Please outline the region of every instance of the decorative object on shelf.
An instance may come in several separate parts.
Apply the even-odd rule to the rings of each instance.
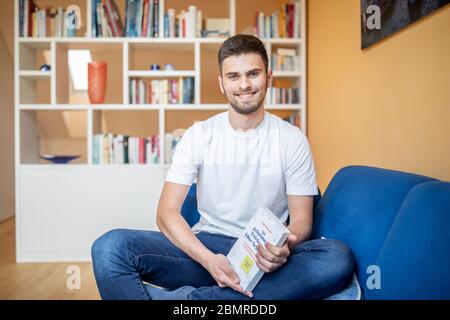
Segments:
[[[75,37],[76,35],[76,30],[80,29],[82,25],[82,19],[81,10],[79,6],[75,5],[69,5],[66,10],[65,15],[65,30],[64,28],[65,33],[64,36],[69,37]]]
[[[88,91],[90,102],[94,104],[100,104],[104,102],[106,93],[107,77],[107,63],[102,61],[93,61],[88,64]]]
[[[165,70],[168,71],[173,71],[174,70],[174,66],[171,64],[166,64],[165,66]]]
[[[39,70],[42,71],[49,71],[51,70],[51,66],[47,64],[42,64],[44,65],[41,65]]]
[[[51,1],[45,4],[41,1],[29,0],[19,0],[19,37],[76,37],[76,30],[79,30],[83,24],[81,10],[79,6],[75,4],[70,5],[65,8],[61,5],[51,6]]]
[[[160,70],[160,65],[156,64],[152,64],[150,69],[153,71]]]
[[[40,158],[44,159],[56,164],[64,164],[69,162],[80,157],[79,155],[58,155],[42,154],[44,155],[40,155]]]

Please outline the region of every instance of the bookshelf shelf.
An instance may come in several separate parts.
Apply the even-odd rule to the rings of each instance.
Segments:
[[[83,24],[73,37],[58,36],[54,33],[44,37],[21,37],[19,33],[19,9],[21,0],[15,0],[15,137],[17,232],[17,261],[77,261],[90,259],[90,244],[102,233],[115,227],[123,227],[156,230],[155,213],[166,173],[170,165],[172,148],[184,131],[196,121],[205,119],[229,109],[228,102],[219,90],[218,79],[217,51],[226,37],[165,37],[163,33],[156,37],[93,37],[91,7],[99,0],[34,0],[42,9],[48,5],[66,8],[73,3],[80,7]],[[261,38],[271,59],[278,49],[294,50],[299,60],[297,71],[273,71],[273,86],[282,92],[291,88],[299,88],[299,101],[291,104],[276,103],[274,94],[270,88],[266,96],[265,109],[285,119],[298,115],[300,120],[297,124],[306,134],[306,0],[284,0],[301,2],[299,38]],[[274,0],[225,0],[221,1],[199,0],[159,0],[159,23],[163,26],[164,14],[172,7],[177,14],[193,5],[202,11],[202,19],[227,19],[230,34],[254,33],[255,13],[260,10],[267,15],[281,8],[282,1]],[[139,137],[159,137],[159,158],[157,163],[135,164],[94,164],[94,150],[99,134],[104,135]],[[104,104],[91,104],[86,90],[75,90],[68,62],[68,50],[89,50],[93,60],[107,61],[108,67],[106,96]],[[192,103],[130,103],[131,80],[156,81],[173,81],[193,77],[192,99]],[[78,154],[80,158],[67,164],[51,164],[38,156],[45,154]],[[115,0],[123,22],[127,0]],[[50,65],[51,71],[39,71],[43,64]],[[154,64],[158,64],[161,70],[151,70]],[[173,69],[166,68],[169,63]]]
[[[116,164],[105,165],[83,164],[57,165],[49,164],[21,164],[20,167],[25,169],[40,170],[82,170],[86,168],[105,170],[109,170],[114,171],[115,169],[132,170],[139,169],[137,170],[156,169],[167,169],[171,166],[168,164],[139,164],[135,165],[131,164],[124,165]]]
[[[19,71],[19,76],[21,77],[25,77],[33,79],[44,79],[49,77],[52,75],[51,71]]]
[[[278,104],[274,105],[268,104],[266,106],[265,104],[265,109],[270,110],[303,110],[303,105],[299,104]]]
[[[228,109],[228,105],[224,104],[202,104],[198,106],[194,105],[165,105],[164,108],[166,110],[224,110]]]
[[[262,38],[261,40],[267,43],[272,44],[294,44],[299,45],[297,44],[302,44],[303,42],[301,38]]]
[[[85,105],[64,105],[58,104],[60,105],[44,104],[40,105],[32,104],[22,104],[20,105],[19,106],[19,110],[62,110],[60,111],[67,110],[87,110],[92,108],[89,108]]]
[[[301,77],[302,75],[302,73],[297,71],[273,71],[273,76],[276,77],[283,77],[294,78]]]
[[[192,77],[196,76],[195,71],[187,71],[177,70],[175,71],[128,71],[128,76],[131,77],[143,77],[147,78],[154,77],[160,78],[163,77],[167,78],[174,77]]]
[[[151,104],[130,104],[128,105],[116,105],[118,106],[113,105],[107,106],[109,105],[96,105],[91,109],[96,110],[159,110],[163,107],[161,105],[157,104],[149,105]]]
[[[57,104],[53,105],[49,104],[35,105],[37,104],[19,104],[19,110],[121,110],[125,111],[134,110],[206,110],[228,110],[228,104],[203,104],[199,105],[191,104],[171,104],[167,105],[157,104],[127,104],[129,105],[121,104],[84,104],[80,105],[62,104]],[[299,105],[287,105],[281,109],[290,109],[295,110],[299,109]],[[275,106],[266,105],[265,109],[280,109],[279,105]]]
[[[167,43],[171,44],[200,43],[222,43],[226,38],[201,38],[197,37],[187,38],[145,38],[123,37],[109,37],[105,38],[83,37],[74,37],[70,38],[64,37],[22,37],[18,39],[18,43],[43,43],[58,42],[62,43],[66,42],[95,43],[122,43],[126,42],[131,44],[136,43],[149,43],[162,44]],[[268,40],[261,39],[267,42],[275,42],[279,41],[281,43],[300,43],[302,40],[290,39],[266,39]]]

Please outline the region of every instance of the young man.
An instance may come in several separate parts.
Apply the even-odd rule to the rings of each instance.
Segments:
[[[237,35],[226,40],[220,48],[218,56],[220,70],[219,87],[230,103],[229,110],[195,124],[186,130],[175,150],[172,163],[167,175],[158,206],[157,223],[161,232],[130,230],[112,230],[96,240],[92,249],[93,267],[102,299],[323,299],[341,290],[350,282],[354,269],[354,256],[348,247],[339,241],[322,239],[308,241],[311,232],[313,197],[317,192],[314,164],[307,139],[300,129],[265,111],[263,106],[266,93],[272,82],[272,72],[268,67],[268,58],[263,44],[258,38],[248,35]],[[257,266],[266,273],[253,292],[245,292],[239,284],[239,279],[225,257],[259,205],[266,206],[284,222],[289,218],[288,228],[291,233],[283,246],[277,248],[269,243],[258,249]],[[197,185],[198,210],[201,216],[200,221],[191,229],[180,212],[187,193],[196,178]],[[166,288],[161,289],[143,282]]]

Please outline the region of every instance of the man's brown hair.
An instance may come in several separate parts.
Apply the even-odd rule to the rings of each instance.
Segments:
[[[218,55],[218,60],[220,69],[220,73],[222,73],[223,62],[226,58],[230,56],[243,54],[248,53],[255,53],[259,55],[263,61],[265,68],[266,74],[268,71],[268,56],[264,45],[260,39],[256,37],[251,35],[242,34],[238,34],[225,40],[219,50]]]

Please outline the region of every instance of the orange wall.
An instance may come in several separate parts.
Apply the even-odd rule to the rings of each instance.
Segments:
[[[337,170],[344,166],[356,164],[375,166],[427,175],[450,181],[450,4],[386,39],[362,51],[360,47],[360,0],[314,0],[308,2],[308,133],[316,164],[319,185],[323,191]]]
[[[14,215],[15,209],[14,189],[15,187],[14,170],[14,78],[13,74],[14,70],[14,62],[13,58],[14,54],[13,19],[13,0],[2,0],[0,3],[0,70],[1,74],[0,81],[0,221],[8,218]]]

